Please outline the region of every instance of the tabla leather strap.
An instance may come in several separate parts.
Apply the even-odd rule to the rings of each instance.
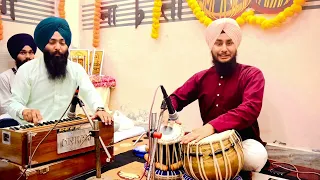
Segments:
[[[14,73],[15,75],[17,71],[15,68],[11,68]]]

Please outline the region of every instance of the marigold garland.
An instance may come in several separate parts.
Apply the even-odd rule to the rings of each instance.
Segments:
[[[301,12],[302,11],[302,7],[305,3],[307,1],[303,0],[294,0],[292,5],[291,6],[286,8],[281,12],[279,13],[274,17],[270,19],[266,19],[265,17],[261,16],[257,16],[255,15],[253,10],[250,10],[241,14],[236,20],[240,26],[245,25],[243,24],[248,23],[254,25],[259,25],[263,29],[272,29],[270,28],[278,27],[283,23],[289,18]]]
[[[160,21],[161,13],[162,1],[160,0],[155,0],[154,3],[153,12],[152,23],[153,21],[152,26],[152,30],[151,37],[155,39],[157,39],[159,36]]]
[[[275,18],[267,19],[262,16],[257,16],[254,14],[254,10],[250,10],[243,13],[236,19],[237,23],[241,26],[247,23],[255,25],[259,25],[263,29],[269,29],[274,27],[278,27],[290,17],[301,12],[302,10],[302,6],[305,4],[306,0],[294,0],[292,5],[291,6],[286,8],[281,12],[274,17]],[[187,2],[193,13],[200,22],[206,26],[208,26],[212,21],[201,9],[197,1],[198,0],[187,0]]]
[[[0,13],[0,40],[3,40],[3,29],[2,18],[1,11]]]
[[[100,39],[99,40],[100,36],[100,28],[101,12],[101,0],[95,0],[94,18],[93,20],[94,24],[93,29],[93,44],[92,44],[95,48],[99,47]]]
[[[193,13],[200,22],[206,26],[208,26],[210,23],[211,25],[212,19],[205,15],[205,14],[201,9],[197,1],[198,0],[187,0],[187,2]]]
[[[59,13],[59,17],[65,19],[65,0],[60,0],[58,8]]]

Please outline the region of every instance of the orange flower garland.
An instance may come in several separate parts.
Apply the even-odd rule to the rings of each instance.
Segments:
[[[0,13],[0,40],[3,40],[3,29],[2,18],[1,11]]]
[[[58,9],[60,18],[61,18],[65,19],[65,0],[60,0]]]
[[[93,47],[97,48],[99,45],[100,41],[99,37],[100,39],[100,28],[101,12],[101,0],[95,0],[94,18],[93,35]]]

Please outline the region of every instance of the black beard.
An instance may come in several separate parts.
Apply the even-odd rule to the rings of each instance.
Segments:
[[[17,67],[18,70],[21,65],[22,67],[22,65],[32,59],[27,58],[27,59],[23,61],[16,59],[15,62],[17,63],[15,63]]]
[[[233,57],[227,62],[221,62],[211,53],[212,54],[212,58],[213,58],[212,62],[214,65],[218,74],[221,76],[228,76],[232,75],[232,74],[236,68],[237,64],[236,55]]]
[[[45,49],[43,53],[44,56],[44,60],[45,64],[49,77],[50,80],[64,80],[66,76],[67,72],[67,68],[68,58],[69,53],[68,50],[63,54],[58,53],[60,52],[56,52],[53,54],[49,54],[51,53],[47,51]],[[60,54],[60,56],[55,56],[56,54]]]

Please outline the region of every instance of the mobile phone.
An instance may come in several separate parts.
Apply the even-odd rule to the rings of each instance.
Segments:
[[[282,166],[286,168],[286,169],[282,168],[280,167],[276,167],[269,170],[270,173],[274,175],[280,177],[278,176],[283,177],[287,174],[291,172],[296,170],[292,167],[293,166],[282,164],[284,165],[280,165]],[[287,170],[288,169],[290,169],[293,171]]]

